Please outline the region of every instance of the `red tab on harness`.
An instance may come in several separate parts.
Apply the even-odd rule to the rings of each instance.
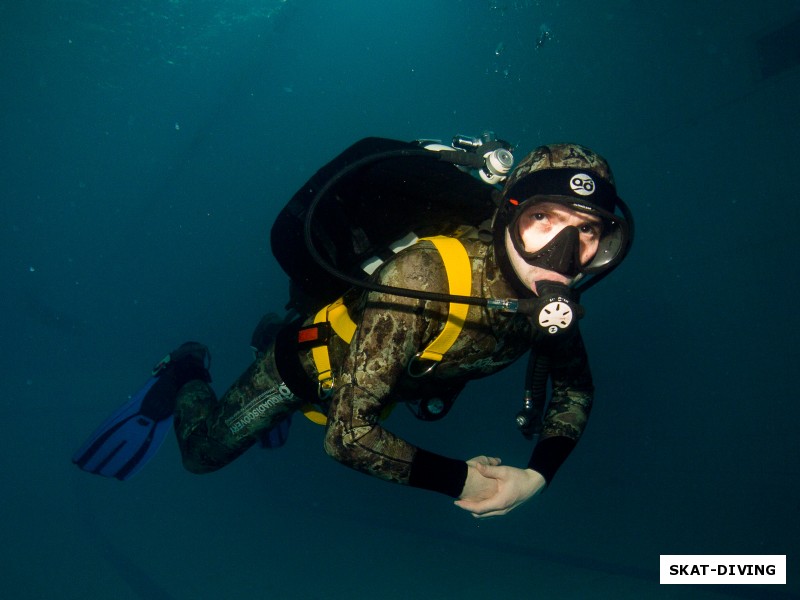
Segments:
[[[328,343],[330,337],[331,329],[329,323],[324,322],[304,327],[299,330],[297,336],[298,347],[318,346]]]

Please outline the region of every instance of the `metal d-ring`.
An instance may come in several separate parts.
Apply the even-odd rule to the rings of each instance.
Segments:
[[[334,377],[331,375],[318,381],[318,386],[317,393],[320,400],[325,400],[329,399],[332,395],[334,391],[335,386]]]
[[[422,378],[432,373],[439,363],[440,362],[428,359],[422,359],[422,352],[418,352],[410,359],[407,368],[408,375],[413,378]],[[430,362],[430,365],[420,371],[415,372],[412,367],[422,360],[426,360]]]

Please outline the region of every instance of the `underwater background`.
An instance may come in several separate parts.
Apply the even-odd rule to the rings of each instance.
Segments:
[[[791,598],[800,591],[800,477],[797,280],[800,171],[800,7],[796,0],[665,2],[550,0],[0,0],[0,267],[3,279],[0,414],[1,597],[78,599],[355,598]],[[173,436],[143,473],[125,483],[84,474],[70,463],[71,454],[103,419],[142,384],[156,360],[187,339],[210,346],[215,389],[220,395],[250,362],[249,335],[263,313],[284,308],[288,281],[269,252],[268,228],[288,199],[321,165],[363,136],[409,139],[478,135],[487,128],[516,145],[519,158],[542,142],[577,141],[607,156],[638,227],[634,247],[622,267],[582,299],[588,311],[582,325],[598,390],[588,431],[547,492],[503,518],[477,521],[442,496],[366,478],[330,460],[322,449],[322,428],[296,417],[286,447],[251,450],[226,469],[200,478],[183,470]],[[508,464],[525,465],[531,449],[513,425],[523,386],[523,361],[501,374],[470,385],[444,421],[424,424],[398,409],[386,426],[417,444],[448,456],[499,455]],[[658,576],[660,554],[787,554],[787,586],[661,586]]]

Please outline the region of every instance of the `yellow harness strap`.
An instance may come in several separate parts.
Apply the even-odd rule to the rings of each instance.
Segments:
[[[439,252],[443,260],[447,276],[450,295],[471,295],[472,279],[472,269],[468,254],[463,244],[458,239],[442,236],[422,238],[432,242]],[[417,359],[433,361],[438,363],[455,342],[463,328],[467,316],[469,305],[460,303],[450,302],[447,320],[443,329],[435,339],[421,352],[417,354]]]
[[[442,258],[447,276],[450,295],[471,295],[472,279],[472,268],[466,249],[458,239],[443,236],[421,238],[433,243]],[[467,315],[469,305],[455,302],[449,304],[448,316],[444,327],[437,337],[432,340],[424,350],[413,357],[410,365],[420,360],[429,361],[433,364],[421,372],[413,375],[418,377],[429,374],[455,342],[463,328]],[[342,298],[323,308],[315,315],[314,324],[329,323],[338,336],[349,345],[358,326],[351,319]],[[333,392],[335,383],[332,371],[327,343],[312,348],[312,355],[318,374],[318,394],[321,399],[327,399]],[[322,425],[327,424],[327,417],[312,404],[305,404],[301,408],[304,415],[313,422]]]
[[[351,319],[342,298],[323,308],[315,315],[314,324],[328,322],[337,335],[349,344],[354,336],[356,329],[356,325]],[[312,357],[318,373],[318,394],[322,400],[333,394],[334,382],[327,343],[312,348]],[[305,404],[301,408],[304,415],[313,422],[325,426],[328,417],[311,404]]]

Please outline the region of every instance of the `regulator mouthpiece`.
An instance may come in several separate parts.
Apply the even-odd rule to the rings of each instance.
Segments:
[[[538,295],[532,298],[516,299],[488,299],[487,308],[506,312],[519,313],[528,316],[537,330],[549,337],[560,336],[573,331],[578,321],[584,314],[583,308],[571,298],[571,289],[563,284],[550,281],[536,281],[536,287]]]
[[[535,326],[541,331],[549,336],[560,336],[572,331],[584,312],[581,306],[571,298],[571,291],[569,287],[560,283],[549,281],[536,281],[536,288],[538,297],[531,299],[532,303],[530,312],[526,312]]]

